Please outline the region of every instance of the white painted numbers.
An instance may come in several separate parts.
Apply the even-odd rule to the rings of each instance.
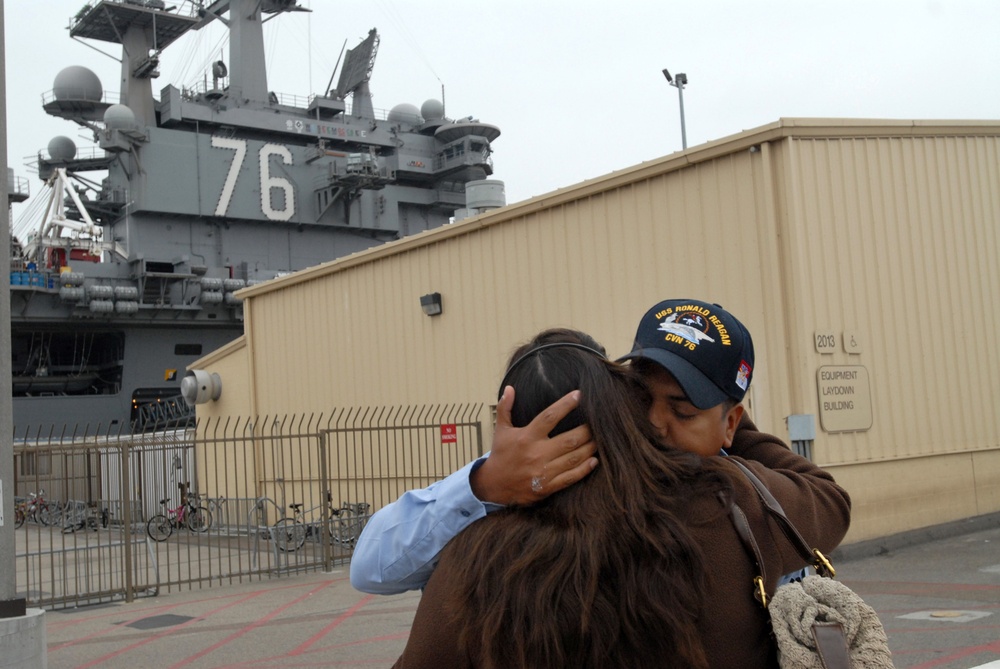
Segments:
[[[215,216],[223,216],[227,214],[232,195],[246,154],[246,141],[242,140],[212,136],[211,141],[212,147],[232,150],[236,152],[235,157],[230,166],[215,212]]]
[[[293,191],[291,183],[283,177],[271,176],[270,171],[270,156],[275,155],[280,157],[283,165],[292,165],[292,156],[287,147],[281,145],[268,143],[264,145],[259,152],[261,207],[263,213],[269,220],[284,221],[290,220],[295,212]],[[277,209],[272,206],[271,189],[277,189],[283,192],[283,208]]]
[[[268,220],[279,221],[288,221],[295,215],[294,189],[290,181],[284,177],[272,174],[271,157],[275,156],[280,159],[281,164],[291,166],[293,162],[292,155],[288,148],[282,145],[271,143],[265,143],[258,152],[258,164],[260,203],[260,211]],[[228,138],[213,136],[210,141],[213,148],[236,151],[228,172],[215,211],[216,216],[227,216],[231,202],[247,153],[247,141],[242,139]]]

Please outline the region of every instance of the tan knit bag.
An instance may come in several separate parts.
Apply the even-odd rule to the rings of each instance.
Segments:
[[[731,507],[733,523],[756,564],[758,574],[754,580],[754,596],[768,612],[778,648],[779,665],[784,669],[891,669],[893,665],[885,632],[876,612],[856,593],[842,583],[833,580],[835,570],[827,558],[817,549],[811,548],[785,514],[780,504],[755,474],[736,459],[728,459],[746,474],[771,517],[775,519],[788,539],[805,560],[815,568],[818,575],[805,577],[802,581],[779,586],[770,598],[765,591],[764,567],[758,545],[745,515],[735,502]]]

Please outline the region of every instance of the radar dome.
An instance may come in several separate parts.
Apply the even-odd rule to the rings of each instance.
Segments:
[[[99,78],[94,72],[82,66],[70,66],[58,73],[53,83],[53,94],[57,100],[75,100],[100,101],[103,96],[103,87]]]
[[[65,136],[57,136],[50,140],[47,148],[50,158],[54,160],[68,161],[73,159],[76,154],[77,148],[73,140]]]
[[[416,106],[408,103],[401,103],[392,108],[388,115],[389,122],[402,122],[416,125],[423,122],[420,111]]]
[[[434,99],[429,99],[425,101],[421,107],[420,112],[423,118],[429,121],[439,120],[443,118],[444,114],[444,107],[441,101]]]
[[[115,104],[107,108],[104,114],[104,122],[107,128],[113,130],[127,130],[136,128],[137,125],[135,116],[133,112],[129,107],[119,104]]]

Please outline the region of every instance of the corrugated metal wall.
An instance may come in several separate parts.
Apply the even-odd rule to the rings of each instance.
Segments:
[[[248,371],[254,379],[251,406],[227,399],[198,413],[318,414],[342,406],[494,401],[503,365],[513,347],[544,327],[566,325],[589,331],[615,355],[628,351],[638,318],[649,306],[666,297],[695,297],[721,303],[742,319],[754,335],[758,359],[749,403],[761,427],[786,438],[784,418],[791,413],[816,415],[815,460],[831,467],[856,500],[851,541],[1000,509],[997,406],[1000,395],[1000,350],[991,342],[1000,320],[1000,224],[1000,124],[951,129],[911,123],[825,124],[800,120],[781,122],[507,208],[247,291]],[[873,425],[867,432],[829,434],[820,429],[817,369],[827,365],[861,365],[871,377]],[[861,353],[817,353],[813,340],[818,330],[857,334]],[[444,314],[429,318],[420,311],[420,295],[441,292]]]
[[[770,330],[761,296],[765,292],[759,267],[754,192],[744,154],[689,167],[669,177],[664,174],[490,225],[471,227],[469,232],[438,243],[422,246],[313,281],[254,297],[248,322],[255,348],[268,353],[257,358],[257,396],[268,412],[300,412],[347,402],[351,404],[476,401],[493,402],[505,359],[514,346],[546,326],[569,325],[591,332],[615,355],[628,351],[637,321],[645,309],[666,296],[698,296],[722,303],[744,318],[758,334]],[[432,291],[443,294],[443,315],[431,318],[421,313],[419,297]],[[770,337],[763,336],[758,379],[772,363],[780,363],[781,342],[771,351]]]
[[[829,462],[852,462],[961,451],[996,444],[996,422],[973,417],[994,415],[1000,400],[1000,383],[985,369],[1000,370],[1000,347],[989,343],[1000,326],[1000,241],[998,237],[1000,165],[997,138],[883,138],[788,141],[786,149],[788,215],[786,225],[791,237],[792,289],[805,326],[855,330],[862,336],[863,353],[850,357],[840,349],[825,364],[863,364],[871,370],[874,409],[879,419],[870,432],[841,438]],[[793,345],[812,349],[812,331],[795,332]],[[816,376],[808,368],[802,394]]]
[[[830,468],[855,496],[856,533],[874,535],[997,510],[998,468],[977,466],[972,452],[999,448],[997,410],[1000,401],[1000,348],[992,342],[1000,324],[1000,147],[997,137],[877,137],[788,139],[775,160],[781,175],[782,227],[788,233],[787,253],[789,308],[799,316],[789,320],[789,342],[803,354],[793,363],[793,396],[806,401],[796,411],[819,415],[815,370],[821,365],[860,365],[869,370],[874,421],[870,431],[831,434],[818,430],[816,459],[829,465],[876,462],[893,464],[867,468],[834,466]],[[820,355],[812,346],[815,331],[858,332],[863,352],[847,355],[840,341],[834,354]]]

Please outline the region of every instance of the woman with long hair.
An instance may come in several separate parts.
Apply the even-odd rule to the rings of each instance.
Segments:
[[[599,451],[600,466],[581,482],[530,507],[507,507],[472,525],[447,545],[421,599],[399,668],[446,667],[514,668],[613,667],[776,667],[775,648],[769,635],[767,614],[753,598],[755,568],[729,518],[730,503],[735,500],[746,513],[757,537],[768,537],[770,530],[753,488],[726,457],[704,457],[662,445],[648,419],[649,394],[633,369],[607,360],[602,347],[585,333],[555,328],[541,333],[514,353],[500,388],[514,387],[513,425],[523,426],[553,402],[575,388],[581,391],[581,404],[554,429],[554,434],[588,422]],[[779,446],[786,453],[773,455],[789,470],[783,474],[795,485],[771,487],[786,509],[796,508],[807,538],[826,551],[842,537],[821,537],[821,519],[804,523],[822,507],[823,486],[810,480],[829,481],[828,474]],[[804,566],[792,547],[777,539],[762,547],[771,592],[778,576]]]

